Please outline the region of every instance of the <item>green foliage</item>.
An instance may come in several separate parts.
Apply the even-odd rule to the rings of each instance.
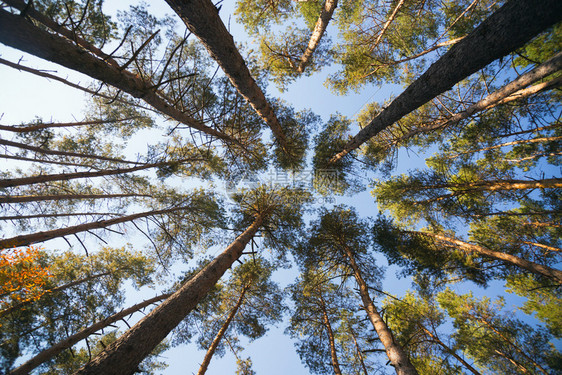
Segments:
[[[471,294],[459,295],[448,289],[437,296],[437,300],[442,307],[453,319],[453,325],[456,330],[453,335],[456,340],[458,347],[474,360],[478,365],[495,373],[502,374],[516,373],[521,371],[531,373],[545,372],[549,373],[549,366],[559,354],[549,342],[551,337],[545,330],[533,328],[529,325],[500,312],[504,304],[501,300],[492,302],[487,297],[477,301]]]
[[[321,132],[314,137],[315,148],[312,163],[315,178],[314,183],[315,190],[322,195],[336,194],[343,195],[348,191],[354,192],[360,189],[359,181],[351,176],[354,167],[352,158],[343,158],[333,163],[329,161],[335,154],[345,146],[348,136],[350,121],[341,115],[333,115],[325,125]]]
[[[506,283],[507,291],[518,295],[527,298],[521,310],[527,314],[536,316],[540,321],[544,322],[549,331],[554,337],[559,338],[562,336],[562,318],[558,312],[558,308],[562,302],[562,296],[559,287],[545,280],[538,281],[531,275],[513,275],[508,278]]]
[[[306,152],[309,146],[309,135],[317,128],[320,118],[309,110],[303,110],[295,113],[294,109],[280,101],[275,104],[275,110],[281,126],[286,137],[289,148],[283,151],[280,145],[276,143],[273,154],[273,159],[274,165],[286,170],[301,170],[305,165]]]
[[[121,291],[125,280],[130,280],[136,288],[153,283],[154,261],[139,253],[122,248],[118,249],[105,248],[89,256],[81,256],[69,251],[56,256],[45,253],[38,261],[44,266],[48,265],[51,275],[47,289],[51,291],[36,301],[18,306],[12,312],[1,314],[0,321],[2,328],[0,336],[0,358],[3,371],[7,371],[22,353],[34,354],[65,338],[69,335],[113,314],[124,303],[124,297]],[[50,368],[49,362],[42,367]]]

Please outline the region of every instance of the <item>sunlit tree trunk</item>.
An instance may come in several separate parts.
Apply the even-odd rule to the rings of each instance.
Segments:
[[[160,163],[149,163],[129,168],[110,169],[91,172],[90,171],[69,173],[64,173],[48,175],[41,175],[26,177],[6,179],[0,179],[0,188],[10,187],[57,181],[65,181],[82,178],[89,178],[124,174],[147,169],[169,165],[171,162],[162,162]],[[189,162],[200,161],[203,159],[191,159],[184,161],[179,161],[180,163],[188,161]]]
[[[22,375],[27,374],[38,366],[54,357],[66,349],[70,348],[78,342],[88,337],[94,333],[152,304],[168,298],[171,294],[163,294],[134,305],[98,322],[70,336],[38,354],[20,366],[10,372],[10,375]]]
[[[226,320],[221,327],[207,351],[199,369],[197,375],[202,375],[206,372],[212,358],[218,346],[232,321],[237,313],[239,308],[243,304],[245,294],[250,285],[246,285],[243,289],[238,299],[236,305],[232,309],[229,314]]]
[[[509,254],[488,249],[482,246],[473,244],[453,238],[438,234],[425,232],[409,232],[433,238],[443,242],[449,243],[457,246],[461,249],[465,251],[476,253],[498,260],[517,266],[535,274],[544,276],[548,278],[553,279],[557,282],[562,284],[562,271],[543,265],[528,261],[517,256]]]
[[[47,32],[35,26],[22,17],[0,9],[0,42],[4,44],[46,60],[56,63],[109,84],[127,93],[136,98],[140,98],[162,113],[177,121],[202,132],[230,143],[239,144],[239,142],[227,135],[205,125],[199,121],[174,107],[156,93],[152,83],[143,81],[139,76],[110,64],[99,57],[72,43],[64,38]]]
[[[414,82],[385,109],[378,115],[350,141],[346,145],[342,151],[333,157],[330,161],[335,162],[408,114],[442,93],[452,88],[458,82],[486,66],[495,60],[504,56],[520,47],[544,30],[558,22],[562,17],[562,3],[558,0],[510,0],[459,42],[451,47],[450,50],[429,67],[427,71]]]
[[[327,309],[325,302],[321,294],[320,293],[319,299],[320,303],[320,307],[322,311],[322,318],[323,324],[326,329],[327,334],[330,348],[331,363],[334,370],[334,375],[342,375],[337,354],[334,335],[332,327],[328,316]]]
[[[396,142],[400,142],[409,139],[417,134],[430,132],[439,129],[445,128],[468,118],[478,112],[490,109],[500,104],[506,103],[533,95],[541,91],[559,86],[562,82],[562,77],[558,77],[548,81],[526,88],[528,86],[562,69],[562,52],[557,54],[552,58],[528,72],[521,75],[513,81],[472,105],[463,111],[456,114],[449,118],[432,125],[414,129],[399,138]]]
[[[54,155],[68,157],[73,157],[91,159],[107,161],[120,163],[131,164],[140,164],[140,163],[109,157],[105,157],[100,155],[88,154],[66,151],[51,150],[30,145],[23,143],[5,140],[0,138],[0,145],[18,148],[31,151],[42,154],[49,155]]]
[[[42,232],[38,232],[5,239],[0,239],[0,249],[17,247],[22,246],[27,246],[35,243],[42,242],[56,238],[83,232],[95,229],[102,229],[110,226],[127,222],[146,217],[170,213],[190,209],[190,207],[181,206],[183,207],[175,207],[167,209],[149,211],[123,216],[117,218],[81,224],[79,225]]]
[[[320,16],[316,23],[308,45],[305,51],[301,57],[300,62],[297,68],[297,73],[303,73],[305,69],[310,63],[312,56],[314,52],[318,46],[337,6],[338,2],[337,0],[326,0],[322,8]]]
[[[481,375],[481,373],[477,371],[474,367],[467,362],[460,356],[456,352],[456,351],[448,346],[439,339],[439,337],[434,334],[430,331],[424,327],[421,327],[424,332],[429,336],[430,336],[432,340],[443,348],[446,352],[450,354],[474,375]]]
[[[363,278],[360,270],[350,249],[344,246],[345,254],[353,270],[354,276],[359,286],[359,291],[365,311],[385,349],[387,355],[391,364],[394,366],[395,370],[398,375],[417,375],[418,373],[411,363],[406,352],[403,349],[394,339],[390,329],[377,310],[369,294],[367,285]]]
[[[139,197],[151,197],[150,195],[144,194],[63,194],[59,195],[41,195],[35,196],[31,195],[27,196],[0,196],[0,203],[24,203],[29,202],[52,201],[87,199],[111,199],[116,198]]]
[[[218,256],[196,275],[190,279],[170,297],[125,333],[116,341],[109,346],[89,363],[74,374],[88,374],[97,375],[101,374],[108,375],[131,375],[135,373],[139,364],[185,317],[191,311],[241,255],[245,247],[252,239],[265,218],[260,214],[246,230]]]
[[[184,22],[189,30],[199,38],[210,54],[221,67],[236,89],[250,104],[271,129],[277,141],[283,150],[288,150],[287,140],[279,122],[272,108],[266,99],[264,94],[251,75],[249,70],[234,42],[233,38],[218,15],[218,10],[210,0],[165,0]]]

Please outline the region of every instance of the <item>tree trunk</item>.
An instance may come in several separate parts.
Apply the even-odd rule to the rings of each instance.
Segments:
[[[456,194],[477,191],[491,191],[514,190],[519,190],[534,189],[538,188],[545,189],[562,188],[562,178],[553,178],[551,179],[547,179],[531,181],[527,180],[487,180],[463,183],[452,183],[440,184],[416,187],[416,190],[445,189],[454,190]]]
[[[223,325],[221,327],[207,351],[203,361],[198,371],[197,375],[204,375],[217,348],[228,328],[231,322],[234,318],[239,308],[242,304],[247,290],[249,287],[249,285],[245,285],[240,295],[236,304],[232,309]]]
[[[504,335],[489,322],[485,319],[478,317],[477,316],[477,320],[484,324],[491,330],[499,336],[499,337],[516,350],[528,361],[534,365],[539,371],[546,375],[550,375],[546,370],[530,357],[526,354],[525,350],[521,349],[518,345],[515,344]]]
[[[338,359],[337,354],[334,335],[330,322],[327,312],[327,308],[324,300],[321,294],[319,296],[320,305],[322,312],[322,320],[327,332],[330,347],[331,363],[334,370],[334,375],[342,375]]]
[[[561,284],[562,284],[562,271],[543,265],[538,264],[524,259],[514,255],[509,254],[488,249],[482,246],[472,244],[453,238],[434,233],[422,232],[410,232],[408,233],[418,234],[436,239],[440,241],[456,245],[461,249],[465,251],[476,253],[498,260],[520,267],[532,273],[552,279]]]
[[[356,335],[351,326],[349,326],[350,333],[353,339],[355,348],[357,353],[357,357],[359,361],[364,372],[364,375],[368,375],[368,371],[365,364],[363,352],[362,352],[360,347],[358,343]]]
[[[125,333],[89,363],[75,373],[82,375],[88,374],[95,375],[131,375],[135,373],[139,364],[185,317],[191,311],[241,255],[246,245],[250,242],[261,225],[264,218],[260,213],[250,226],[230,245],[218,256],[196,275],[185,283],[180,289]]]
[[[483,99],[470,106],[465,110],[456,114],[449,118],[436,124],[412,130],[399,138],[396,142],[400,142],[408,139],[418,134],[430,132],[438,129],[442,129],[455,124],[469,117],[478,112],[492,108],[498,105],[529,96],[538,92],[558,86],[562,81],[562,77],[558,77],[547,82],[541,83],[525,89],[528,86],[562,69],[562,51],[550,59],[528,72],[521,75],[513,81],[494,92]]]
[[[74,334],[45,350],[44,350],[9,373],[9,375],[23,375],[27,374],[40,365],[54,357],[66,349],[70,348],[78,342],[88,337],[94,333],[150,305],[161,300],[168,298],[171,294],[163,294],[142,302],[126,309],[94,324]]]
[[[26,196],[0,196],[0,203],[21,203],[28,202],[51,201],[69,200],[88,199],[110,199],[114,198],[137,197],[151,197],[151,195],[143,194],[104,194],[106,195],[98,194],[69,194],[67,195],[50,195],[32,196],[34,195]]]
[[[428,335],[430,336],[432,340],[442,347],[445,351],[449,353],[471,372],[475,375],[481,375],[481,373],[479,372],[472,366],[456,353],[456,351],[447,346],[447,345],[440,340],[438,336],[434,335],[431,331],[422,326],[422,330]]]
[[[282,149],[287,153],[288,147],[287,140],[279,122],[272,108],[266,99],[264,94],[251,75],[234,42],[233,38],[218,15],[218,10],[210,0],[165,0],[184,22],[188,29],[199,38],[212,57],[221,67],[236,89],[249,103],[270,128]]]
[[[312,56],[314,52],[320,43],[322,37],[328,25],[337,6],[338,2],[337,0],[325,0],[320,16],[317,21],[315,25],[314,29],[307,47],[300,59],[300,62],[297,68],[297,72],[302,74],[307,66],[310,64]]]
[[[104,170],[92,172],[86,172],[64,173],[48,175],[42,175],[9,179],[0,179],[0,188],[19,186],[55,181],[67,181],[72,179],[97,177],[124,174],[147,169],[168,165],[171,162],[163,162],[159,163],[149,163],[140,165],[135,167]],[[199,161],[202,159],[193,159],[192,161]]]
[[[350,249],[346,245],[344,248],[345,255],[349,261],[352,268],[354,276],[359,287],[360,294],[364,308],[380,340],[384,347],[390,362],[395,369],[397,375],[417,375],[418,373],[411,363],[407,354],[399,344],[395,342],[391,331],[378,312],[369,294],[367,285],[362,276],[359,268]]]
[[[111,85],[127,93],[136,98],[140,98],[162,113],[179,122],[207,134],[223,140],[228,143],[232,143],[240,145],[238,141],[225,134],[207,126],[190,116],[175,108],[157,94],[152,87],[152,83],[143,81],[140,77],[132,73],[114,66],[60,36],[51,34],[35,26],[22,17],[0,9],[0,42],[4,44],[46,60],[56,63]]]
[[[138,119],[141,117],[130,117],[128,118],[118,119],[96,120],[84,121],[78,122],[56,123],[43,123],[20,125],[0,125],[0,130],[3,130],[18,133],[26,133],[48,128],[74,127],[90,125],[98,125],[103,124],[116,123]]]
[[[395,18],[397,14],[399,9],[401,8],[405,1],[406,0],[399,0],[393,11],[383,26],[372,46],[369,47],[371,52],[377,47],[388,28]]]
[[[562,139],[562,136],[553,136],[551,137],[544,137],[528,139],[514,141],[506,142],[492,146],[471,150],[453,155],[446,157],[446,159],[453,159],[465,154],[482,152],[509,146],[524,144],[541,143],[557,141]]]
[[[93,159],[120,163],[133,164],[140,164],[140,163],[119,159],[115,158],[105,157],[98,155],[85,154],[66,151],[51,150],[33,146],[22,143],[10,141],[4,139],[0,139],[0,145],[3,145],[11,147],[15,147],[31,151],[38,153],[49,155],[55,155],[69,157],[73,157]]]
[[[28,234],[4,239],[0,239],[0,249],[11,248],[22,246],[28,246],[35,243],[42,242],[52,239],[87,231],[94,229],[100,229],[146,217],[164,214],[184,210],[189,210],[190,207],[183,206],[166,209],[143,212],[106,220],[97,221],[53,230]]]
[[[80,212],[76,213],[47,214],[25,215],[4,216],[0,216],[0,220],[23,220],[39,218],[52,218],[61,217],[84,216],[104,216],[108,215],[115,216],[122,216],[122,214],[114,212]]]
[[[335,162],[357,148],[371,138],[406,115],[442,93],[452,88],[455,84],[496,60],[521,47],[535,36],[561,20],[562,16],[562,3],[558,0],[510,0],[459,42],[450,48],[451,49],[429,67],[427,71],[415,81],[385,109],[377,116],[350,141],[346,145],[343,150],[332,158],[330,162]]]

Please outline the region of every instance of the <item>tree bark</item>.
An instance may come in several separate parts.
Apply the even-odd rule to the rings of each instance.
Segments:
[[[118,68],[108,63],[101,58],[87,51],[79,46],[60,36],[51,34],[35,26],[24,18],[0,9],[0,42],[4,44],[46,60],[56,63],[111,85],[127,93],[136,98],[140,98],[162,113],[177,121],[202,132],[220,139],[226,142],[241,145],[238,141],[225,134],[207,126],[172,106],[152,89],[153,84],[145,81],[133,73]]]
[[[472,373],[475,375],[481,375],[481,373],[477,371],[474,367],[467,362],[461,357],[457,354],[455,350],[452,349],[440,340],[438,336],[434,334],[430,331],[424,327],[422,326],[422,330],[428,335],[430,336],[432,340],[442,347],[445,351],[449,353],[466,368]]]
[[[139,163],[125,160],[97,155],[77,153],[68,151],[64,151],[52,150],[29,145],[22,143],[0,139],[0,144],[5,146],[14,147],[39,153],[49,155],[55,155],[69,157],[73,157],[93,159],[120,163],[133,164],[141,164]]]
[[[64,228],[41,232],[38,232],[4,239],[0,239],[0,249],[17,247],[22,246],[27,246],[35,243],[42,242],[52,239],[87,231],[94,229],[102,229],[110,226],[135,220],[141,218],[169,213],[184,210],[188,210],[191,208],[183,206],[181,207],[175,207],[167,209],[148,211],[120,217],[112,219],[97,221]]]
[[[133,120],[140,118],[141,117],[128,117],[130,118],[116,119],[98,120],[82,121],[78,122],[56,123],[43,123],[20,125],[0,125],[0,130],[3,130],[18,133],[25,133],[47,128],[75,127],[81,126],[92,125],[96,125],[116,123]]]
[[[506,142],[492,146],[471,150],[453,155],[446,157],[446,159],[453,159],[465,154],[482,152],[500,148],[505,147],[522,144],[538,143],[549,142],[557,141],[562,139],[562,136],[554,136],[550,137],[544,137],[528,139]]]
[[[82,375],[88,374],[95,375],[101,374],[108,375],[131,375],[135,373],[139,364],[185,317],[191,311],[241,255],[245,247],[251,240],[265,218],[260,214],[246,230],[218,256],[196,275],[185,283],[180,289],[125,333],[89,363],[75,373]]]
[[[531,363],[545,375],[549,375],[549,373],[540,365],[530,357],[526,354],[525,350],[522,349],[517,345],[510,340],[489,322],[487,320],[477,316],[477,320],[484,324],[491,330],[495,333],[503,340],[508,344],[514,348],[527,360]]]
[[[5,216],[0,216],[0,220],[22,220],[40,218],[50,218],[61,217],[84,216],[104,216],[108,215],[115,216],[122,216],[122,213],[110,212],[81,212],[77,213],[72,213],[50,214],[23,215]]]
[[[165,0],[179,16],[191,32],[198,37],[214,59],[221,67],[236,89],[249,103],[270,128],[281,148],[287,153],[288,147],[287,140],[279,122],[272,108],[266,99],[264,94],[253,78],[234,42],[233,38],[218,15],[218,10],[210,0]]]
[[[456,183],[440,184],[416,187],[416,190],[445,189],[455,190],[455,192],[460,193],[475,191],[489,191],[512,190],[520,190],[542,188],[540,189],[562,188],[562,178],[553,178],[534,181],[524,180],[499,180],[479,181],[464,183]]]
[[[331,159],[332,163],[340,159],[392,124],[438,95],[450,89],[458,82],[514,50],[521,47],[535,36],[549,27],[559,22],[562,17],[562,3],[558,0],[510,0],[459,42],[450,48],[448,52],[431,65],[426,72],[415,81],[385,109],[377,116],[350,141],[346,145],[343,150]]]
[[[337,0],[325,0],[320,16],[317,21],[307,47],[300,59],[300,62],[297,68],[297,72],[302,74],[307,66],[310,64],[312,56],[314,52],[317,48],[337,6],[338,2]]]
[[[322,312],[322,320],[327,332],[329,343],[330,349],[331,363],[334,370],[334,375],[342,375],[337,354],[334,335],[327,312],[327,308],[324,300],[321,294],[319,296],[320,305]]]
[[[10,187],[56,181],[67,181],[72,179],[85,178],[91,178],[95,177],[116,175],[129,173],[141,170],[144,170],[169,164],[171,162],[163,162],[159,163],[153,163],[143,164],[135,167],[105,170],[90,172],[86,172],[64,173],[48,175],[42,175],[9,179],[0,179],[0,188]],[[193,159],[192,161],[197,161],[201,159]]]
[[[398,11],[402,6],[405,0],[399,0],[393,11],[383,26],[372,46],[370,46],[370,51],[372,51],[377,47],[388,28],[395,18],[398,12]]]
[[[204,375],[217,348],[222,339],[226,332],[230,324],[236,315],[239,308],[242,304],[244,300],[245,294],[250,285],[245,285],[239,297],[235,306],[231,310],[226,320],[221,327],[207,351],[197,374],[198,375]]]
[[[562,284],[562,271],[543,265],[538,264],[524,259],[514,255],[509,254],[488,249],[482,246],[476,245],[453,238],[434,233],[424,232],[410,232],[408,233],[418,234],[436,239],[442,242],[445,242],[456,245],[461,249],[469,252],[476,253],[498,260],[517,266],[535,274],[547,277],[561,284]]]
[[[559,86],[562,82],[562,77],[558,77],[550,81],[541,83],[527,88],[526,87],[562,69],[562,51],[550,59],[528,72],[521,75],[513,81],[494,92],[483,99],[470,106],[465,110],[456,114],[449,118],[432,125],[412,130],[399,138],[395,143],[406,140],[418,134],[430,132],[438,129],[442,129],[455,124],[469,117],[478,112],[492,108],[496,106],[532,95],[544,90]]]
[[[9,375],[24,375],[29,373],[38,366],[54,357],[66,349],[70,348],[78,342],[88,337],[92,334],[124,318],[129,315],[134,313],[154,303],[168,298],[171,294],[163,294],[147,300],[126,309],[94,324],[74,334],[45,350],[44,350],[9,373]]]
[[[0,203],[23,203],[28,202],[51,201],[69,200],[100,199],[125,198],[128,197],[151,197],[151,195],[145,194],[77,194],[69,194],[65,195],[47,195],[35,196],[31,195],[27,196],[0,196]]]
[[[358,342],[357,339],[356,335],[351,326],[349,328],[351,336],[352,336],[356,350],[358,359],[364,372],[364,375],[368,375],[368,371],[365,364],[363,352],[362,352]]]
[[[418,375],[417,371],[411,363],[407,354],[399,344],[395,341],[390,329],[380,315],[375,306],[369,294],[367,285],[363,278],[360,270],[350,249],[344,245],[344,253],[349,261],[353,271],[354,276],[359,287],[359,290],[363,305],[368,317],[372,324],[380,340],[384,347],[390,362],[394,367],[397,375]]]

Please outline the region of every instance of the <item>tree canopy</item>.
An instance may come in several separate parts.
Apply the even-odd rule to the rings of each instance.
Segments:
[[[0,68],[5,106],[0,107],[0,372],[10,374],[124,374],[197,373],[434,374],[562,374],[560,303],[562,298],[562,189],[561,162],[562,4],[559,0],[323,0],[238,0],[230,4],[205,0],[167,0],[162,2],[83,0],[0,0]],[[296,368],[265,368],[266,357],[299,358]],[[287,348],[266,354],[259,346],[271,339],[294,344],[294,354]],[[42,100],[59,102],[39,112]],[[84,105],[68,104],[79,96]]]

